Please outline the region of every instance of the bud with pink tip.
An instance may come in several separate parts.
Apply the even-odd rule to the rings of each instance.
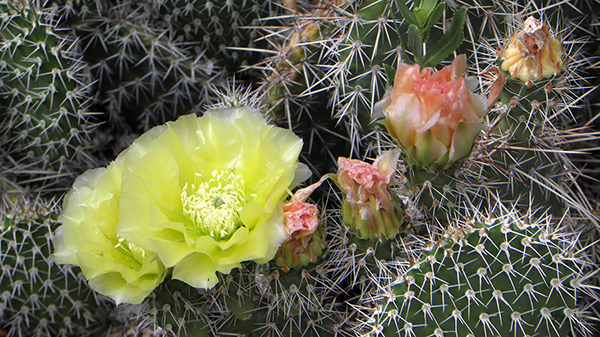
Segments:
[[[343,215],[345,223],[355,230],[361,238],[374,240],[378,239],[383,241],[393,238],[400,232],[404,213],[403,206],[395,193],[391,190],[390,186],[393,182],[394,175],[401,151],[397,149],[385,152],[377,158],[372,165],[359,160],[342,157],[338,158],[338,174],[334,178],[338,186],[346,195],[342,208]]]
[[[421,70],[418,65],[398,64],[393,87],[382,101],[377,104],[375,114],[386,118],[382,122],[390,134],[407,153],[407,161],[412,164],[418,164],[434,170],[446,168],[470,155],[475,139],[484,126],[482,118],[487,110],[487,100],[484,95],[476,94],[463,76],[466,69],[466,57],[460,54],[450,65],[437,72],[428,67]]]

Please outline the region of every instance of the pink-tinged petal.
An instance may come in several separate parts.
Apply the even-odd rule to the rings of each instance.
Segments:
[[[397,100],[393,101],[391,106],[386,112],[386,116],[391,129],[390,132],[399,142],[403,146],[409,146],[415,142],[416,136],[413,130],[415,130],[421,126],[423,111],[422,104],[415,95],[402,94],[397,96]]]
[[[388,109],[391,104],[391,98],[392,88],[388,87],[385,94],[383,99],[375,104],[374,109],[373,107],[372,118],[375,120],[377,120],[385,117],[384,111]]]
[[[319,223],[318,220],[318,210],[316,206],[305,202],[313,191],[321,185],[330,175],[324,175],[319,181],[305,188],[300,189],[296,191],[289,202],[284,203],[283,209],[285,221],[285,229],[288,239],[295,238],[299,238],[313,233],[316,229]]]
[[[388,203],[384,200],[389,200],[391,197],[388,191],[388,187],[395,172],[397,161],[399,157],[399,151],[390,151],[377,158],[373,165],[358,160],[339,157],[338,162],[339,168],[337,176],[337,181],[338,185],[346,194],[348,201],[354,204],[361,204],[367,202],[373,195],[382,207],[387,207]],[[379,168],[385,171],[380,171]]]
[[[359,160],[340,157],[338,160],[338,165],[340,169],[339,177],[344,179],[340,181],[340,183],[345,182],[351,189],[355,183],[367,189],[371,189],[375,183],[381,183],[386,181],[386,176],[382,173],[374,168],[371,164],[366,163]]]
[[[397,166],[398,162],[401,152],[398,148],[394,150],[388,151],[383,152],[380,156],[377,157],[372,166],[378,171],[382,173],[386,178],[385,183],[389,184],[396,171]]]
[[[284,205],[285,228],[288,239],[293,237],[297,238],[312,234],[319,224],[318,217],[318,210],[315,205],[293,200],[291,203]]]
[[[306,201],[312,192],[318,188],[325,180],[329,178],[329,175],[325,175],[321,177],[319,181],[307,187],[300,189],[297,190],[292,197],[292,200],[302,202]]]
[[[394,85],[393,89],[392,96],[393,97],[399,94],[407,92],[411,92],[414,85],[414,80],[420,77],[419,69],[419,65],[408,65],[404,63],[399,63],[396,72],[395,76],[394,83],[398,83],[398,85]]]
[[[422,134],[430,129],[437,124],[440,118],[441,112],[441,110],[438,110],[434,112],[433,113],[428,119],[423,122],[425,122],[422,126],[415,130],[417,134]]]

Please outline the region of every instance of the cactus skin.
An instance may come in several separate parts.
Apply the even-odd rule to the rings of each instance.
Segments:
[[[275,266],[246,263],[243,267],[235,270],[229,275],[223,276],[216,287],[206,291],[192,288],[176,280],[167,281],[147,300],[152,309],[146,317],[169,336],[182,336],[186,330],[187,336],[215,336],[235,334],[246,336],[282,335],[297,336],[332,336],[339,335],[344,321],[348,319],[348,313],[338,309],[344,304],[335,302],[327,292],[328,288],[318,284],[319,272],[310,266],[306,269],[297,268],[285,273]]]
[[[403,335],[412,336],[443,336],[447,335],[470,336],[498,335],[503,336],[565,336],[569,333],[586,335],[591,332],[583,318],[584,310],[578,306],[578,294],[585,289],[585,276],[582,271],[583,261],[565,236],[552,230],[548,224],[509,223],[502,218],[489,224],[477,223],[460,228],[450,228],[442,235],[442,239],[423,250],[423,254],[387,292],[380,297],[380,310],[373,314],[373,332],[382,331],[385,336]]]
[[[164,27],[156,27],[162,22],[154,18],[158,13],[154,6],[143,2],[117,1],[114,5],[101,0],[77,1],[56,1],[49,9],[62,19],[65,29],[70,30],[73,36],[80,40],[84,60],[88,63],[92,77],[96,80],[95,89],[100,111],[106,111],[105,120],[122,133],[143,132],[154,126],[176,118],[184,114],[198,112],[203,104],[210,102],[208,96],[211,78],[218,74],[216,66],[200,54],[194,54],[189,45],[178,41],[171,30]]]
[[[97,294],[88,287],[83,276],[76,267],[58,266],[52,256],[52,246],[53,232],[59,224],[58,218],[59,208],[53,203],[39,201],[20,202],[8,214],[2,213],[0,219],[0,331],[4,330],[10,336],[88,336],[107,330],[108,325],[107,314],[112,308],[109,300]]]
[[[84,60],[89,63],[91,75],[96,81],[93,88],[96,92],[94,109],[105,112],[102,120],[107,122],[99,141],[114,148],[108,158],[113,157],[128,145],[138,134],[158,125],[190,113],[202,114],[206,105],[215,103],[212,93],[213,89],[223,87],[226,77],[235,74],[237,81],[253,78],[251,72],[240,72],[246,63],[257,63],[261,54],[255,51],[261,47],[253,40],[257,37],[255,30],[248,27],[261,25],[260,18],[274,12],[277,7],[269,1],[189,1],[185,0],[141,1],[120,0],[111,2],[102,0],[60,0],[54,2],[49,10],[61,17],[61,25],[80,41]]]
[[[0,122],[0,143],[9,156],[16,162],[17,169],[12,172],[23,180],[29,178],[43,182],[47,185],[66,184],[60,180],[67,177],[79,168],[88,166],[94,162],[90,153],[90,132],[95,126],[92,119],[92,114],[87,111],[88,87],[89,81],[82,70],[85,65],[79,61],[76,50],[77,46],[59,35],[53,22],[54,17],[37,7],[16,1],[1,1],[0,7],[0,104],[2,111]]]
[[[265,42],[259,39],[257,28],[264,24],[260,20],[266,16],[276,15],[279,7],[272,1],[247,0],[243,2],[220,0],[194,1],[183,0],[167,0],[157,6],[157,10],[162,18],[164,27],[173,31],[176,37],[183,41],[193,49],[196,55],[204,55],[217,66],[229,74],[233,74],[252,64],[259,62],[262,55],[256,51],[264,47]],[[237,76],[244,77],[243,73]]]

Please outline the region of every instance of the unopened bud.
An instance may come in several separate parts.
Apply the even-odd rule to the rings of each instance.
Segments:
[[[528,87],[531,87],[535,81],[550,78],[559,74],[564,64],[563,56],[564,50],[562,43],[559,39],[553,37],[547,25],[538,20],[533,17],[530,17],[525,21],[523,29],[515,33],[510,39],[504,49],[500,52],[499,57],[502,61],[501,68],[509,73],[511,77],[517,78],[526,83]]]

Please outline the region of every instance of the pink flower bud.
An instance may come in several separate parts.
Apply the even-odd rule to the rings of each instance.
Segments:
[[[342,210],[346,224],[355,229],[362,238],[386,240],[393,237],[399,232],[403,215],[403,208],[397,197],[390,188],[400,154],[400,149],[386,152],[379,156],[372,165],[356,159],[338,158],[339,173],[335,179],[337,184],[346,195]]]
[[[283,205],[283,209],[285,221],[285,231],[288,238],[280,247],[276,255],[276,263],[282,267],[284,271],[300,266],[305,266],[310,262],[315,262],[317,257],[321,255],[323,249],[326,245],[322,231],[316,231],[319,224],[318,214],[318,210],[315,205],[305,202],[313,191],[321,185],[329,176],[325,175],[317,182],[305,188],[297,190],[289,201]]]
[[[293,201],[283,206],[286,228],[285,226],[286,232],[289,238],[296,237],[301,237],[312,233],[318,225],[318,210],[315,205],[298,201]]]
[[[391,180],[395,172],[396,166],[400,153],[399,151],[388,151],[376,159],[372,165],[359,160],[340,157],[338,159],[339,172],[338,173],[338,181],[340,186],[346,194],[347,198],[351,203],[364,204],[371,196],[375,196],[379,208],[383,208],[387,211],[392,210],[391,196],[388,190]],[[363,217],[367,216],[366,208],[363,212]]]
[[[433,169],[443,169],[469,155],[476,137],[483,127],[482,116],[487,112],[487,101],[485,96],[473,93],[463,75],[466,69],[466,57],[460,54],[451,64],[436,72],[428,67],[420,71],[418,65],[399,64],[396,73],[393,88],[376,107],[376,115],[385,115],[383,122],[390,134],[407,153],[409,163],[422,165]]]
[[[302,237],[313,233],[318,225],[318,210],[316,206],[305,202],[313,191],[321,185],[323,181],[327,179],[328,175],[324,175],[318,182],[304,188],[296,191],[289,202],[286,202],[283,206],[285,221],[285,229],[288,239]]]

